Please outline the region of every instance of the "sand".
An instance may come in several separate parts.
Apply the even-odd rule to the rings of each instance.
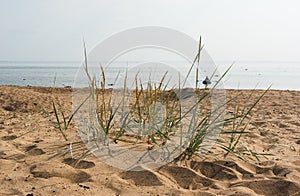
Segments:
[[[0,195],[150,195],[300,195],[300,91],[269,91],[253,111],[251,123],[246,129],[253,134],[244,136],[242,141],[257,152],[273,154],[266,159],[261,157],[261,164],[254,160],[245,162],[232,155],[225,158],[221,155],[209,154],[202,157],[193,157],[189,160],[172,162],[154,171],[123,171],[105,164],[92,155],[85,158],[75,166],[70,158],[68,142],[64,141],[62,136],[55,127],[55,119],[54,114],[51,110],[51,99],[55,98],[67,108],[71,107],[72,94],[70,88],[61,88],[53,90],[49,88],[32,87],[0,86]],[[239,100],[240,104],[250,92],[249,90],[227,90],[228,99],[240,92],[244,95]],[[72,145],[79,155],[86,150],[84,145],[79,142]],[[73,123],[70,128],[70,134],[75,136],[77,131]],[[232,111],[235,103],[227,105],[227,110]],[[257,89],[253,94],[257,97],[263,92]]]

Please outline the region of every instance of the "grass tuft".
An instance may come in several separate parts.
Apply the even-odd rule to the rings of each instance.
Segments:
[[[199,43],[199,50],[190,68],[186,77],[181,84],[180,76],[177,86],[169,86],[168,76],[168,72],[165,73],[159,82],[151,81],[151,74],[147,83],[143,83],[138,72],[135,76],[134,84],[128,84],[127,72],[124,78],[123,84],[123,88],[111,90],[106,88],[106,77],[104,68],[100,65],[100,79],[96,78],[90,75],[88,68],[88,63],[85,44],[84,47],[84,69],[89,82],[89,86],[91,93],[67,119],[61,106],[52,102],[53,110],[56,118],[58,130],[63,136],[66,141],[68,141],[67,132],[69,126],[73,118],[85,102],[90,99],[95,103],[97,119],[100,129],[93,129],[93,133],[91,141],[107,144],[109,139],[121,145],[131,144],[145,148],[149,150],[156,149],[164,146],[170,142],[175,136],[180,136],[181,144],[186,147],[179,158],[190,158],[200,152],[209,151],[212,142],[217,144],[218,147],[224,151],[224,158],[231,154],[243,160],[250,156],[259,161],[261,156],[266,158],[269,154],[258,153],[251,150],[240,142],[242,137],[251,133],[246,130],[251,118],[251,112],[270,88],[263,92],[259,98],[254,100],[250,107],[245,107],[251,102],[252,94],[248,98],[244,106],[236,106],[235,112],[225,115],[227,104],[234,101],[237,97],[230,100],[218,103],[212,103],[213,96],[218,96],[218,91],[217,87],[233,65],[230,66],[211,89],[200,89],[198,85],[199,79],[199,73],[200,54],[203,47],[200,36]],[[190,99],[183,96],[184,86],[191,72],[195,67],[196,73],[196,88],[192,90],[195,95]],[[188,108],[184,108],[182,102],[188,100],[193,101]],[[218,135],[225,135],[227,139],[219,139]],[[114,85],[116,84],[119,78],[119,73],[115,80]],[[91,152],[81,156],[84,157]]]

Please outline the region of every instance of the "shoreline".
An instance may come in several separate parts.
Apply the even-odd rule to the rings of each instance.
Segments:
[[[42,88],[48,89],[46,88],[53,89],[75,89],[71,86],[59,86],[55,87],[51,86],[39,86],[23,85],[25,86],[17,85],[0,85],[0,87],[11,87],[28,88]],[[249,89],[251,88],[243,89],[225,88],[222,90],[229,91],[263,91],[267,90],[267,88],[265,89]],[[269,91],[278,91],[295,92],[300,92],[300,90],[280,89],[274,89],[270,88]],[[185,88],[182,89],[192,89],[194,88],[187,87]],[[81,87],[78,89],[86,88],[90,88],[88,87]],[[110,90],[114,88],[106,88],[106,90]],[[204,90],[204,88],[200,88],[198,89]],[[208,89],[210,89],[209,87]]]

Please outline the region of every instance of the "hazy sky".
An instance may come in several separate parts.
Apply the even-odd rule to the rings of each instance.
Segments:
[[[205,47],[214,60],[227,60],[231,61],[248,60],[263,60],[300,61],[300,0],[294,0],[190,0],[153,0],[149,1],[135,0],[109,0],[105,1],[97,0],[0,0],[0,60],[40,61],[82,60],[83,36],[87,43],[88,49],[90,49],[102,40],[115,33],[133,27],[151,25],[167,27],[175,29],[185,33],[196,39],[200,34],[204,38]]]

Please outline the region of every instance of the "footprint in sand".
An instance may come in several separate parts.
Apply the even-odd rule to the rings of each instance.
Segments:
[[[128,181],[136,186],[162,186],[163,184],[158,178],[155,174],[149,171],[127,171],[120,174],[119,177]]]
[[[231,169],[239,178],[244,179],[252,178],[256,172],[256,167],[251,164],[245,162],[241,162],[225,161],[217,161],[213,163],[216,164],[217,164],[222,166],[228,169]]]
[[[231,184],[230,187],[247,187],[254,191],[256,194],[265,195],[273,195],[280,196],[293,195],[297,195],[298,192],[299,194],[300,186],[296,184],[296,183],[281,179],[268,179],[266,180],[257,180],[245,181]]]
[[[34,177],[39,178],[43,178],[47,179],[53,177],[59,177],[67,179],[74,183],[81,183],[91,181],[91,175],[83,171],[78,171],[75,169],[62,163],[58,162],[53,162],[49,163],[42,163],[30,166],[30,172]]]
[[[190,189],[194,190],[206,187],[214,186],[213,182],[211,179],[204,177],[201,176],[194,171],[190,169],[182,167],[174,166],[167,166],[160,169],[159,172],[160,173],[165,176],[172,180],[174,183],[185,189]]]
[[[204,176],[217,180],[225,181],[234,180],[238,179],[236,172],[230,168],[225,167],[222,165],[217,163],[209,162],[202,162],[192,161],[191,164],[190,163],[192,169],[203,174]]]
[[[3,141],[7,141],[16,139],[18,137],[15,135],[10,135],[6,136],[3,136],[2,139]]]
[[[36,146],[38,145],[31,145],[25,148],[25,152],[30,155],[35,156],[45,154],[45,152],[41,149]]]
[[[79,160],[70,158],[66,158],[63,160],[63,164],[64,163],[73,167],[73,168],[80,169],[86,169],[91,168],[95,166],[95,163],[93,162],[83,160]]]
[[[284,177],[288,176],[286,175],[292,172],[291,171],[290,169],[279,166],[277,166],[277,165],[273,167],[273,171],[274,175]]]

